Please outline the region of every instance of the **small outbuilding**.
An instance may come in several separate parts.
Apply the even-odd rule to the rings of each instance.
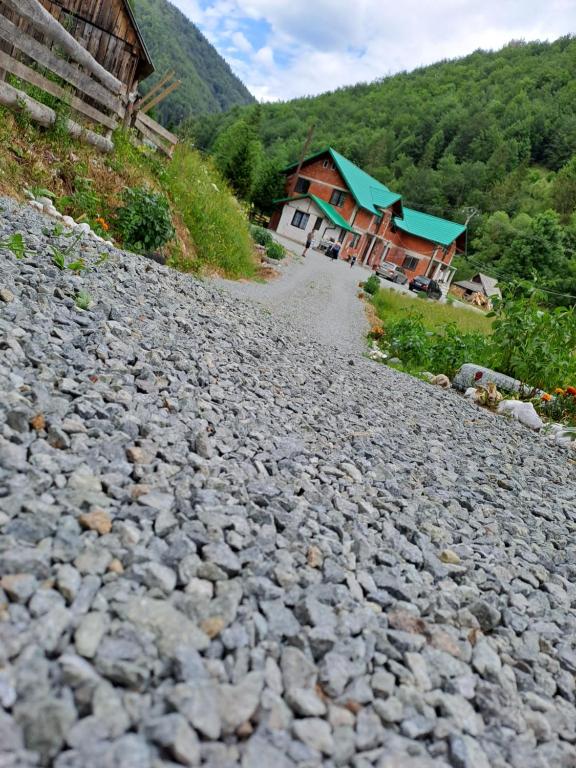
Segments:
[[[474,295],[479,293],[488,299],[493,299],[494,297],[501,298],[501,292],[497,285],[497,280],[482,273],[478,273],[468,280],[462,281],[454,282],[452,286],[452,292],[464,299],[471,299]]]

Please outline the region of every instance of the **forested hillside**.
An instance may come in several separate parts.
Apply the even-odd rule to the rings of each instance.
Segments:
[[[228,65],[192,22],[167,0],[134,0],[133,5],[139,25],[156,67],[156,74],[144,83],[143,91],[153,86],[157,78],[172,68],[182,82],[181,87],[158,106],[156,113],[165,125],[173,127],[189,116],[226,111],[235,105],[249,104],[255,100],[244,85],[233,73]]]
[[[443,62],[408,73],[402,73],[371,84],[363,84],[310,98],[274,104],[195,121],[184,127],[203,149],[211,151],[224,143],[222,138],[240,119],[257,126],[267,156],[280,166],[297,159],[310,124],[316,125],[311,152],[329,144],[396,191],[403,193],[406,204],[462,222],[472,214],[470,248],[474,261],[503,275],[530,277],[533,270],[563,280],[574,267],[574,213],[576,205],[576,38],[566,37],[552,43],[512,43],[496,53],[479,51],[463,59]],[[543,261],[549,258],[554,262],[543,270]]]

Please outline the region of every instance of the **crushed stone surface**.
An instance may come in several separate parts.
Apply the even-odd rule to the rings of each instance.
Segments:
[[[240,295],[258,287],[223,289],[90,240],[73,248],[87,263],[82,275],[53,266],[49,248],[69,244],[41,214],[2,198],[0,205],[0,242],[20,231],[28,249],[23,260],[0,249],[0,767],[153,768],[183,765],[216,768],[448,768],[568,768],[576,766],[576,544],[576,469],[567,452],[547,444],[519,425],[483,412],[450,393],[367,360],[344,339],[344,319],[335,320],[341,342],[319,332],[323,315],[299,317],[312,303],[304,298],[310,280],[329,289],[309,290],[328,318],[355,312],[355,278],[328,276],[335,265],[318,256],[266,291],[295,290],[294,316]],[[74,299],[81,289],[92,297],[89,310],[78,309]]]

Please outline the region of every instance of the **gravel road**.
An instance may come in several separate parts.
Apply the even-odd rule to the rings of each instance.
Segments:
[[[28,250],[23,260],[0,248],[0,767],[5,768],[173,768],[177,765],[235,768],[571,768],[576,765],[576,545],[576,478],[568,452],[546,444],[520,426],[482,412],[454,395],[348,353],[349,336],[341,350],[314,340],[313,321],[282,314],[138,257],[86,242],[77,246],[87,265],[81,276],[52,266],[49,247],[71,241],[51,236],[39,214],[0,199],[0,240],[19,230]],[[74,298],[81,289],[93,298],[89,310],[77,309]],[[320,260],[304,265],[318,281]],[[306,285],[289,276],[300,296]]]
[[[357,296],[359,282],[368,278],[370,273],[357,266],[352,268],[344,261],[333,261],[318,251],[309,251],[305,259],[299,255],[288,258],[286,263],[280,263],[277,268],[280,274],[279,278],[266,283],[236,283],[228,280],[218,282],[234,295],[254,300],[266,308],[279,322],[296,328],[298,337],[330,344],[348,354],[355,355],[362,354],[366,348],[365,338],[368,327],[363,305]],[[303,250],[295,246],[299,253]]]

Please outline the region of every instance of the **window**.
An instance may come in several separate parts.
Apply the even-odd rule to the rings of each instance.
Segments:
[[[308,192],[310,185],[310,181],[306,179],[299,177],[296,184],[295,191],[298,193],[306,194]]]
[[[352,248],[356,248],[360,240],[361,235],[357,234],[354,234],[350,242],[349,247]]]
[[[330,202],[333,205],[337,207],[342,207],[347,197],[346,193],[339,190],[334,190],[331,197]]]
[[[330,164],[330,161],[326,159],[326,160],[323,161],[323,167],[325,168],[329,168]]]
[[[321,217],[317,217],[314,227],[314,231],[318,231],[320,229],[323,222],[323,218]]]
[[[418,266],[419,260],[418,258],[409,256],[405,256],[402,266],[406,269],[410,270],[414,270]]]
[[[338,238],[338,242],[342,244],[343,243],[347,233],[346,230],[341,230],[341,231]]]
[[[310,218],[310,214],[297,210],[294,214],[291,224],[293,226],[302,229],[306,229],[308,222]]]

